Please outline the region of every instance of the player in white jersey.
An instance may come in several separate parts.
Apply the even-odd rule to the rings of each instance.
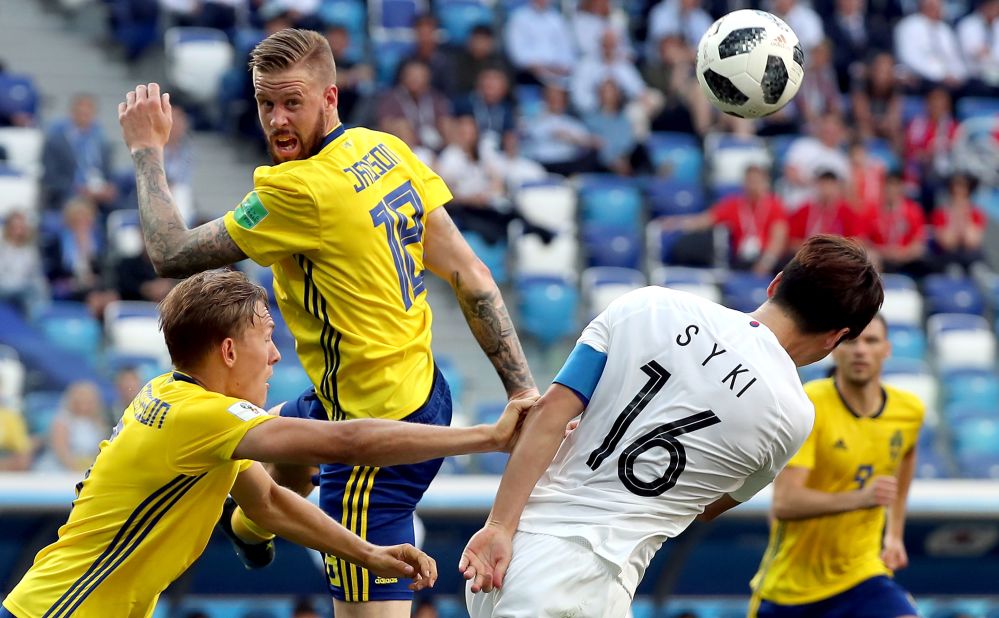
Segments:
[[[553,384],[526,420],[522,437],[512,454],[487,523],[468,543],[458,567],[469,581],[468,608],[472,618],[536,618],[540,616],[615,617],[627,615],[631,600],[648,564],[664,541],[681,533],[696,517],[710,519],[746,500],[770,483],[811,432],[814,412],[797,376],[796,367],[821,359],[842,340],[856,337],[876,314],[884,297],[880,278],[861,245],[841,237],[818,236],[808,240],[768,289],[768,300],[751,315],[735,311],[689,294],[651,286],[622,296],[588,325]],[[578,428],[561,441],[566,422],[582,413]]]

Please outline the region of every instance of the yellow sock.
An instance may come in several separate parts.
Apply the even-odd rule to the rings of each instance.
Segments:
[[[240,539],[248,543],[254,544],[267,542],[275,537],[275,535],[257,525],[245,515],[241,508],[237,507],[232,514],[231,521],[232,529]]]

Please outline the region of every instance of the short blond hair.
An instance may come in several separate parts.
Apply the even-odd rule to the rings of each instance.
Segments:
[[[281,30],[269,36],[257,45],[250,54],[249,69],[265,74],[283,71],[303,64],[315,75],[329,85],[336,84],[336,66],[328,40],[316,31],[290,28]]]

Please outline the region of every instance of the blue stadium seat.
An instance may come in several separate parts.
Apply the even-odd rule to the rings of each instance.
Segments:
[[[891,145],[887,140],[876,138],[867,139],[865,143],[868,155],[882,162],[888,170],[897,168],[900,162]]]
[[[380,20],[379,27],[387,29],[409,29],[418,13],[420,8],[415,0],[380,0]]]
[[[253,48],[265,38],[265,33],[261,30],[254,28],[240,28],[235,31],[233,38],[233,43],[235,58],[240,59],[248,57]],[[243,66],[238,67],[242,74],[248,73]]]
[[[273,367],[274,372],[268,381],[270,386],[267,398],[268,407],[297,399],[304,391],[312,386],[310,379],[296,358],[286,358]]]
[[[439,0],[436,4],[436,13],[439,21],[447,35],[448,43],[452,45],[461,45],[465,43],[472,29],[479,25],[492,25],[494,18],[492,9],[484,3],[477,0]]]
[[[456,403],[461,401],[464,390],[464,377],[458,365],[452,358],[442,355],[435,355],[434,359],[437,366],[447,382],[452,396],[452,400]]]
[[[632,618],[657,618],[657,609],[652,599],[644,596],[636,596],[633,600],[631,607],[631,612]]]
[[[377,83],[381,86],[391,86],[395,81],[397,71],[402,60],[410,56],[414,48],[414,44],[410,41],[388,40],[375,43],[374,54]]]
[[[479,403],[475,409],[475,413],[474,422],[478,424],[490,424],[494,423],[501,417],[506,405],[506,401],[485,401]]]
[[[962,477],[969,478],[999,480],[999,454],[993,453],[986,454],[980,453],[969,453],[959,452],[956,457],[959,469]]]
[[[468,614],[466,609],[466,605],[463,598],[447,596],[435,597],[435,604],[439,618],[467,618]]]
[[[364,3],[357,0],[323,0],[316,15],[327,25],[341,25],[350,33],[351,38],[366,36],[366,15]]]
[[[581,177],[578,193],[583,222],[639,230],[642,222],[642,196],[637,186],[629,180],[611,175],[593,174]]]
[[[650,135],[646,144],[654,166],[658,170],[660,175],[680,181],[695,183],[702,181],[703,167],[703,156],[700,144],[692,134],[667,132],[657,132]]]
[[[37,89],[32,79],[27,76],[11,74],[0,75],[0,115],[27,114],[35,116],[38,108],[39,96]]]
[[[695,181],[679,181],[672,179],[662,179],[656,178],[649,181],[646,186],[646,193],[652,217],[696,214],[707,208],[701,184]]]
[[[482,474],[497,475],[502,475],[509,459],[509,454],[502,452],[489,452],[487,453],[481,453],[473,455],[474,467],[477,472]]]
[[[23,405],[23,415],[30,434],[38,436],[47,435],[52,422],[59,411],[63,393],[54,391],[37,391],[25,394]]]
[[[941,374],[941,383],[944,388],[946,406],[994,409],[999,416],[999,378],[994,371],[985,369],[957,369]]]
[[[519,312],[520,318],[519,327],[545,345],[553,343],[577,332],[577,316],[579,308],[579,294],[576,288],[562,278],[554,277],[526,277],[517,282]]]
[[[109,353],[105,361],[105,373],[112,379],[117,372],[126,368],[133,368],[138,372],[140,379],[144,383],[170,370],[169,366],[162,363],[160,358],[140,355]]]
[[[463,236],[473,251],[491,271],[494,280],[499,284],[505,284],[509,279],[507,264],[507,254],[508,246],[505,241],[493,244],[487,243],[481,235],[475,232],[463,232]]]
[[[939,479],[951,477],[950,467],[942,456],[937,448],[932,446],[925,447],[920,446],[917,452],[915,476],[921,479]]]
[[[984,297],[972,279],[968,278],[957,278],[944,275],[931,275],[926,277],[923,283],[923,290],[925,298],[927,316],[939,313],[963,313],[979,315],[984,315],[985,309]]]
[[[999,416],[993,413],[986,416],[972,417],[953,423],[953,429],[955,452],[959,457],[965,457],[977,455],[999,455]]]
[[[827,378],[829,375],[830,368],[826,365],[818,363],[815,363],[798,368],[798,374],[800,379],[803,384],[812,381]]]
[[[95,359],[101,351],[102,333],[100,324],[91,314],[84,303],[60,301],[51,304],[37,316],[35,322],[48,341],[59,348],[80,354],[90,359]]]
[[[963,121],[975,117],[989,117],[993,118],[999,115],[999,98],[979,97],[964,97],[959,100],[956,105],[956,113],[958,121]]]
[[[898,358],[910,358],[916,360],[923,360],[926,356],[927,346],[926,335],[921,327],[909,325],[889,325],[888,338],[892,347],[892,356]]]
[[[584,225],[582,232],[582,236],[586,251],[588,266],[610,266],[636,269],[640,268],[641,246],[641,239],[638,233],[629,228],[610,227],[592,223]]]
[[[723,305],[739,311],[749,312],[758,308],[767,299],[767,289],[771,281],[770,277],[735,271],[729,274],[721,284],[723,300]]]
[[[882,366],[882,375],[896,375],[903,374],[907,375],[924,374],[928,375],[931,373],[926,362],[920,360],[894,357],[889,357]]]

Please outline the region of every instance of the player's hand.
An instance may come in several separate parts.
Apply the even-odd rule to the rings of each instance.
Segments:
[[[888,536],[884,540],[884,546],[881,554],[881,558],[887,568],[893,571],[901,570],[908,565],[908,557],[902,539],[894,537]]]
[[[140,84],[134,90],[127,93],[125,102],[119,103],[118,113],[124,140],[130,152],[145,148],[163,148],[168,142],[172,126],[171,106],[168,93],[161,94],[158,83],[149,83],[148,85]]]
[[[410,578],[414,581],[409,586],[410,590],[417,591],[432,587],[435,583],[438,576],[436,562],[430,556],[409,544],[403,544],[392,546],[376,546],[363,566],[376,575],[383,577]]]
[[[512,535],[506,528],[496,524],[488,523],[471,538],[463,551],[458,567],[464,578],[471,581],[471,592],[490,592],[503,586],[503,580],[512,556]]]
[[[574,419],[570,420],[567,424],[564,434],[563,439],[567,439],[572,432],[576,430],[580,422],[579,417]]]
[[[870,508],[888,506],[894,502],[897,492],[897,481],[895,477],[883,475],[874,477],[860,490],[861,508]]]
[[[518,437],[520,428],[525,417],[538,398],[534,397],[512,400],[506,406],[500,418],[493,427],[497,450],[507,452],[512,451]]]

